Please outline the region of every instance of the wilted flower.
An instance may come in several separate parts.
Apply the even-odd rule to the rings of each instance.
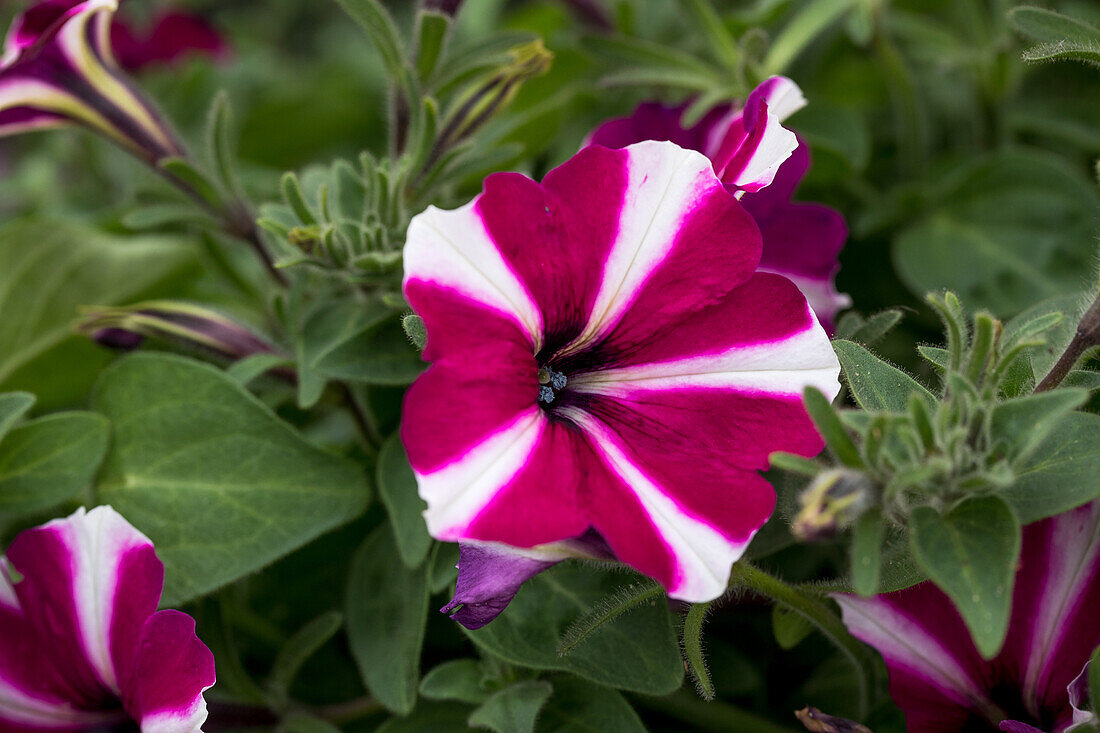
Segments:
[[[221,59],[227,55],[228,48],[222,35],[200,16],[176,11],[167,11],[159,14],[153,19],[149,30],[142,32],[136,31],[132,24],[123,21],[116,17],[111,27],[111,43],[115,57],[122,68],[131,71],[138,71],[147,67],[162,64],[170,64],[190,55],[199,54]],[[69,0],[74,5],[80,0]]]
[[[780,123],[806,103],[797,85],[783,77],[773,77],[754,89],[743,108],[735,104],[716,107],[690,128],[680,122],[687,105],[672,107],[650,102],[640,105],[631,116],[607,121],[593,132],[588,142],[618,148],[645,140],[669,140],[681,146],[702,152],[712,160],[717,174],[734,191],[745,192],[741,203],[757,222],[763,238],[763,250],[759,269],[784,275],[800,287],[826,329],[831,331],[836,313],[851,304],[848,296],[837,293],[833,281],[839,268],[838,255],[849,234],[843,218],[836,210],[817,204],[794,203],[790,200],[810,165],[809,147]]]
[[[181,148],[147,100],[136,91],[118,69],[111,50],[110,33],[112,17],[117,8],[117,0],[41,0],[15,18],[8,34],[0,67],[0,135],[73,124],[85,126],[106,136],[148,162],[154,163],[162,158],[181,155]]]
[[[791,523],[792,533],[800,540],[815,541],[833,537],[839,530],[848,526],[875,503],[874,484],[865,474],[845,469],[830,469],[819,474],[799,496],[800,510]]]
[[[1087,674],[1083,671],[1094,648],[1100,643],[1100,552],[1100,502],[1093,502],[1070,512],[1025,526],[1008,633],[1003,649],[993,660],[982,660],[951,600],[928,581],[905,590],[865,599],[848,595],[835,595],[850,632],[882,653],[890,673],[890,694],[907,716],[907,729],[913,732],[1001,730],[1011,733],[1063,733],[1091,720],[1093,714],[1081,709],[1087,686]]]
[[[20,533],[0,563],[0,730],[88,730],[135,722],[144,733],[197,733],[208,715],[203,692],[214,684],[214,658],[197,636],[192,618],[174,610],[157,611],[165,572],[151,542],[109,507],[99,507]]]
[[[493,174],[473,203],[449,213],[432,208],[413,219],[408,235],[404,292],[428,330],[424,358],[433,364],[412,386],[405,400],[402,436],[427,509],[428,530],[439,539],[536,549],[595,532],[619,560],[659,580],[675,598],[696,602],[713,599],[725,591],[730,569],[774,508],[775,492],[759,474],[775,450],[815,455],[823,444],[802,406],[801,392],[808,384],[835,396],[839,365],[824,333],[797,287],[779,276],[755,272],[760,252],[759,229],[717,179],[706,157],[665,142],[646,142],[620,150],[589,146],[537,183],[519,174]]]

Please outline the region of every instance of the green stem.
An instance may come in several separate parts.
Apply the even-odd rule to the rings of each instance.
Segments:
[[[727,733],[731,731],[751,731],[755,733],[792,733],[792,728],[781,725],[756,714],[719,701],[706,702],[702,700],[685,687],[672,694],[664,697],[633,696],[634,702],[641,706],[670,716],[690,724],[694,730]]]
[[[868,649],[849,633],[839,617],[821,600],[801,591],[744,561],[738,561],[732,568],[731,587],[743,587],[765,596],[797,613],[811,623],[835,645],[848,659],[856,669],[859,686],[859,701],[860,717],[865,718],[869,711],[871,690],[873,685]]]

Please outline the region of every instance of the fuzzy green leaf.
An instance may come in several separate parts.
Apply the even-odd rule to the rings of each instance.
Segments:
[[[27,413],[37,400],[33,394],[25,392],[12,392],[0,394],[0,441],[2,441],[7,432]]]
[[[1002,402],[992,409],[990,431],[994,446],[999,444],[1013,463],[1023,462],[1064,417],[1082,405],[1088,397],[1088,391],[1083,389],[1062,388]]]
[[[970,631],[977,648],[984,658],[991,659],[999,652],[1007,632],[1017,560],[1020,552],[1021,536],[1020,523],[1008,504],[994,495],[965,499],[943,516],[930,507],[919,507],[911,514],[912,546],[915,557],[932,580],[951,598]]]
[[[645,728],[635,712],[619,692],[579,679],[563,676],[554,678],[554,692],[541,713],[537,733],[645,733]]]
[[[468,722],[471,727],[487,728],[497,733],[534,733],[536,717],[554,690],[550,682],[539,680],[529,680],[516,683],[491,695],[483,704],[470,715]]]
[[[880,581],[882,560],[882,549],[885,532],[884,520],[880,511],[872,510],[866,512],[859,517],[852,528],[851,561],[852,588],[861,596],[869,597],[878,591]]]
[[[778,645],[785,650],[793,649],[814,631],[814,626],[801,615],[777,603],[773,608],[771,618],[773,635]]]
[[[415,707],[419,678],[420,655],[424,639],[429,597],[427,566],[411,570],[395,560],[396,548],[392,530],[385,524],[373,531],[356,553],[348,578],[346,609],[346,621],[351,649],[366,688],[389,710],[402,715],[408,714]]]
[[[558,566],[541,574],[524,585],[504,613],[484,628],[466,633],[482,651],[511,663],[536,669],[567,671],[594,682],[646,694],[667,694],[680,686],[684,672],[678,643],[666,602],[654,599],[609,623],[566,656],[558,655],[558,641],[564,629],[578,617],[589,612],[622,582],[622,575],[576,566]]]
[[[839,340],[833,342],[833,347],[839,359],[849,386],[857,402],[866,410],[902,413],[907,410],[910,395],[916,393],[930,403],[934,403],[935,399],[931,393],[908,374],[880,359],[862,346],[849,341]]]
[[[697,690],[701,698],[708,701],[713,700],[715,696],[715,687],[708,668],[703,641],[703,629],[706,616],[710,607],[710,603],[698,603],[690,606],[684,620],[682,640],[685,660],[695,682]]]
[[[425,675],[420,685],[420,695],[430,700],[453,700],[478,705],[486,701],[491,693],[485,689],[482,683],[485,673],[482,663],[474,659],[458,659],[445,662],[434,668]]]
[[[387,510],[401,559],[407,567],[414,568],[422,564],[428,553],[431,541],[422,513],[427,506],[419,496],[416,480],[398,436],[394,435],[385,442],[379,455],[377,469],[377,483],[381,499]]]
[[[854,442],[828,399],[817,388],[807,387],[803,393],[804,404],[815,425],[838,460],[851,468],[865,468],[864,463]]]
[[[1013,507],[1024,524],[1070,510],[1100,496],[1100,434],[1100,416],[1076,411],[1062,418],[1017,470],[1017,480],[1002,495]]]
[[[110,423],[100,415],[84,412],[56,413],[13,427],[0,444],[0,518],[46,510],[71,497],[90,485],[106,453],[110,434]]]
[[[362,513],[369,498],[369,486],[358,465],[315,448],[224,372],[196,361],[162,354],[140,353],[121,359],[104,372],[92,396],[93,406],[112,420],[115,436],[97,485],[98,499],[113,506],[153,540],[167,571],[163,603],[174,607],[255,571]]]

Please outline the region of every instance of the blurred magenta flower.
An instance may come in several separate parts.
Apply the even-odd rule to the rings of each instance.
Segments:
[[[815,455],[824,445],[802,406],[802,389],[811,384],[831,396],[837,394],[839,365],[824,332],[796,286],[776,275],[756,272],[761,246],[757,225],[717,179],[706,157],[667,142],[645,142],[619,150],[589,146],[537,183],[519,174],[501,173],[487,177],[482,194],[460,210],[430,209],[414,218],[407,237],[404,292],[427,328],[425,359],[433,364],[412,386],[405,399],[402,437],[427,508],[425,515],[431,535],[446,541],[478,542],[531,550],[597,533],[615,558],[661,581],[673,598],[705,602],[725,592],[730,568],[774,509],[775,491],[759,474],[773,450]]]
[[[641,104],[631,116],[606,121],[591,134],[587,143],[619,148],[644,140],[669,140],[685,148],[701,151],[712,160],[717,174],[733,190],[743,194],[742,204],[755,219],[764,238],[760,269],[777,273],[794,281],[806,296],[825,328],[831,333],[836,313],[852,304],[849,298],[835,290],[834,279],[839,269],[838,256],[849,234],[840,212],[819,204],[794,203],[790,200],[810,165],[809,146],[780,124],[806,103],[797,85],[783,77],[772,77],[752,91],[743,107],[736,104],[714,107],[695,126],[687,127],[680,123],[687,104],[673,107],[651,102]]]
[[[195,634],[195,624],[188,615],[172,610],[157,611],[165,572],[151,542],[111,508],[103,505],[23,532],[13,541],[0,565],[0,731],[105,729],[132,721],[145,733],[196,733],[208,716],[203,692],[215,683],[214,658]]]
[[[866,599],[848,595],[835,595],[850,632],[882,653],[890,672],[890,695],[906,714],[908,732],[1000,731],[1012,733],[1063,733],[1092,720],[1092,714],[1082,709],[1087,693],[1087,662],[1100,640],[1100,502],[1095,502],[1025,527],[1020,566],[1017,572],[1009,630],[1003,650],[993,660],[982,660],[950,599],[928,582],[903,590]]]
[[[16,17],[9,31],[0,68],[0,135],[75,124],[95,130],[152,164],[165,157],[182,155],[181,147],[150,104],[130,83],[118,68],[111,50],[110,27],[118,0],[41,0]]]
[[[166,11],[159,14],[153,19],[149,31],[137,32],[131,24],[116,17],[111,28],[111,41],[114,54],[120,66],[128,71],[138,71],[151,66],[171,64],[191,55],[203,55],[222,60],[229,54],[229,48],[223,36],[202,17],[182,12]]]

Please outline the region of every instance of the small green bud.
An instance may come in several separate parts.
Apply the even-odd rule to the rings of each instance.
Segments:
[[[792,523],[792,533],[802,541],[814,541],[827,539],[852,523],[875,503],[875,486],[873,481],[863,473],[845,469],[831,469],[820,473],[800,496],[801,509]]]
[[[323,233],[319,225],[309,225],[307,226],[297,226],[292,228],[287,234],[287,238],[290,243],[304,252],[311,255],[317,248],[321,242],[323,237]]]

